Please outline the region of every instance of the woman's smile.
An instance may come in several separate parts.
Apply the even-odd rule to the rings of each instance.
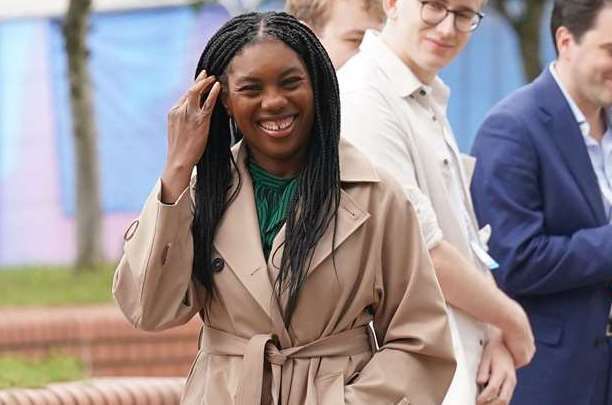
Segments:
[[[297,114],[287,116],[274,118],[270,118],[259,120],[256,124],[262,132],[269,136],[276,138],[283,138],[291,135],[294,128],[294,124],[297,118]]]

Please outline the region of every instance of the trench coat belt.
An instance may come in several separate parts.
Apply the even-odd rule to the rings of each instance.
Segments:
[[[366,326],[355,328],[333,335],[321,338],[301,346],[286,348],[278,348],[277,337],[270,334],[255,335],[249,339],[242,338],[226,332],[204,326],[202,334],[202,350],[209,355],[243,356],[243,366],[235,399],[235,405],[262,405],[262,392],[267,399],[270,394],[276,404],[285,402],[280,398],[281,384],[287,395],[293,372],[292,359],[304,359],[337,356],[349,356],[372,351],[368,331]],[[272,380],[264,382],[264,368],[266,363],[271,364],[272,374]]]

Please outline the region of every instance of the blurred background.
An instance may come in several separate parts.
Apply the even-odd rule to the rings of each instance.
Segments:
[[[87,31],[88,65],[91,81],[98,167],[103,259],[112,261],[120,257],[123,232],[140,207],[162,169],[166,145],[165,131],[167,111],[189,85],[200,53],[210,35],[231,15],[250,9],[283,9],[283,1],[232,0],[192,4],[178,0],[98,0],[94,5]],[[71,264],[77,257],[75,218],[76,205],[75,145],[71,115],[67,61],[62,28],[68,1],[0,0],[0,267],[36,264]],[[494,103],[526,81],[519,37],[510,21],[490,4],[482,24],[461,56],[443,72],[443,78],[452,88],[449,116],[463,151],[468,151],[479,124]],[[551,60],[553,51],[546,22],[538,25],[542,39],[539,53],[542,61]],[[515,13],[520,14],[520,0],[507,0],[515,4]],[[547,21],[549,10],[544,10],[541,18]],[[527,40],[538,44],[537,38]]]
[[[84,332],[84,326],[111,305],[110,286],[114,264],[121,254],[123,234],[138,212],[162,169],[166,151],[166,113],[191,83],[198,57],[211,34],[231,16],[250,10],[283,10],[283,0],[231,0],[209,1],[165,0],[85,0],[0,0],[0,388],[20,386],[20,378],[9,374],[24,355],[41,359],[57,347],[37,340],[37,350],[18,345],[31,338],[34,325],[48,324],[54,315],[47,308],[61,310],[70,323],[53,326],[64,331],[77,324],[72,340],[81,342],[115,328],[115,318],[92,331]],[[554,57],[548,26],[551,1],[490,0],[485,11],[486,17],[462,55],[441,74],[452,90],[449,116],[462,150],[468,152],[478,127],[493,104],[535,76]],[[155,361],[137,371],[96,371],[93,351],[86,356],[66,350],[60,351],[78,359],[76,366],[61,362],[60,368],[76,368],[76,376],[103,374],[132,375],[154,370]],[[195,325],[184,334],[191,344],[189,353],[177,355],[177,367],[169,374],[185,376],[198,334]],[[115,347],[126,346],[127,333],[120,339],[114,336]],[[125,359],[127,354],[118,352],[99,357]],[[9,333],[8,321],[17,332]],[[42,378],[37,384],[45,384],[49,379]],[[43,377],[54,373],[41,370]],[[33,368],[45,370],[39,362]],[[152,374],[164,375],[164,370]]]

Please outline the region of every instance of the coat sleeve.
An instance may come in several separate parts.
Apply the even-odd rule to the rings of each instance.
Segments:
[[[412,155],[415,148],[409,144],[410,135],[405,132],[409,129],[401,127],[399,118],[395,116],[389,102],[378,90],[361,88],[341,92],[342,117],[341,124],[342,136],[347,139],[378,166],[393,174],[416,210],[428,250],[434,248],[443,238],[443,234],[438,222],[435,212],[429,199],[419,188]]]
[[[132,223],[125,236],[124,253],[116,270],[113,282],[113,294],[123,313],[134,326],[146,330],[160,330],[183,324],[192,318],[201,308],[195,286],[191,279],[193,255],[193,241],[191,233],[191,225],[193,220],[192,201],[189,188],[184,191],[174,205],[167,205],[160,202],[161,182],[159,180],[147,200],[139,218]]]
[[[440,405],[452,380],[456,366],[444,300],[420,232],[416,214],[403,194],[399,192],[389,200],[384,212],[394,214],[381,216],[384,220],[379,230],[382,234],[380,265],[375,285],[374,328],[380,347],[353,382],[345,387],[346,404],[356,405],[377,404],[401,404]]]
[[[473,150],[477,162],[471,189],[477,216],[481,224],[491,224],[493,231],[489,244],[490,252],[500,263],[500,267],[494,274],[501,287],[514,296],[550,294],[612,281],[612,225],[580,230],[570,235],[554,235],[547,232],[543,210],[546,198],[552,199],[556,197],[543,195],[539,182],[540,165],[535,148],[529,139],[528,128],[517,118],[507,111],[502,111],[489,116],[479,131]]]

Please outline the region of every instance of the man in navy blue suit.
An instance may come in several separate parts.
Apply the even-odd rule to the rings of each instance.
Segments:
[[[501,287],[523,305],[530,319],[536,340],[536,354],[530,365],[518,371],[518,383],[512,403],[523,405],[612,405],[612,337],[609,321],[611,303],[612,253],[612,0],[555,0],[551,27],[558,58],[534,82],[518,90],[493,108],[479,131],[473,149],[477,162],[472,184],[472,194],[479,223],[492,225],[493,232],[489,244],[491,255],[501,263],[495,275]]]

